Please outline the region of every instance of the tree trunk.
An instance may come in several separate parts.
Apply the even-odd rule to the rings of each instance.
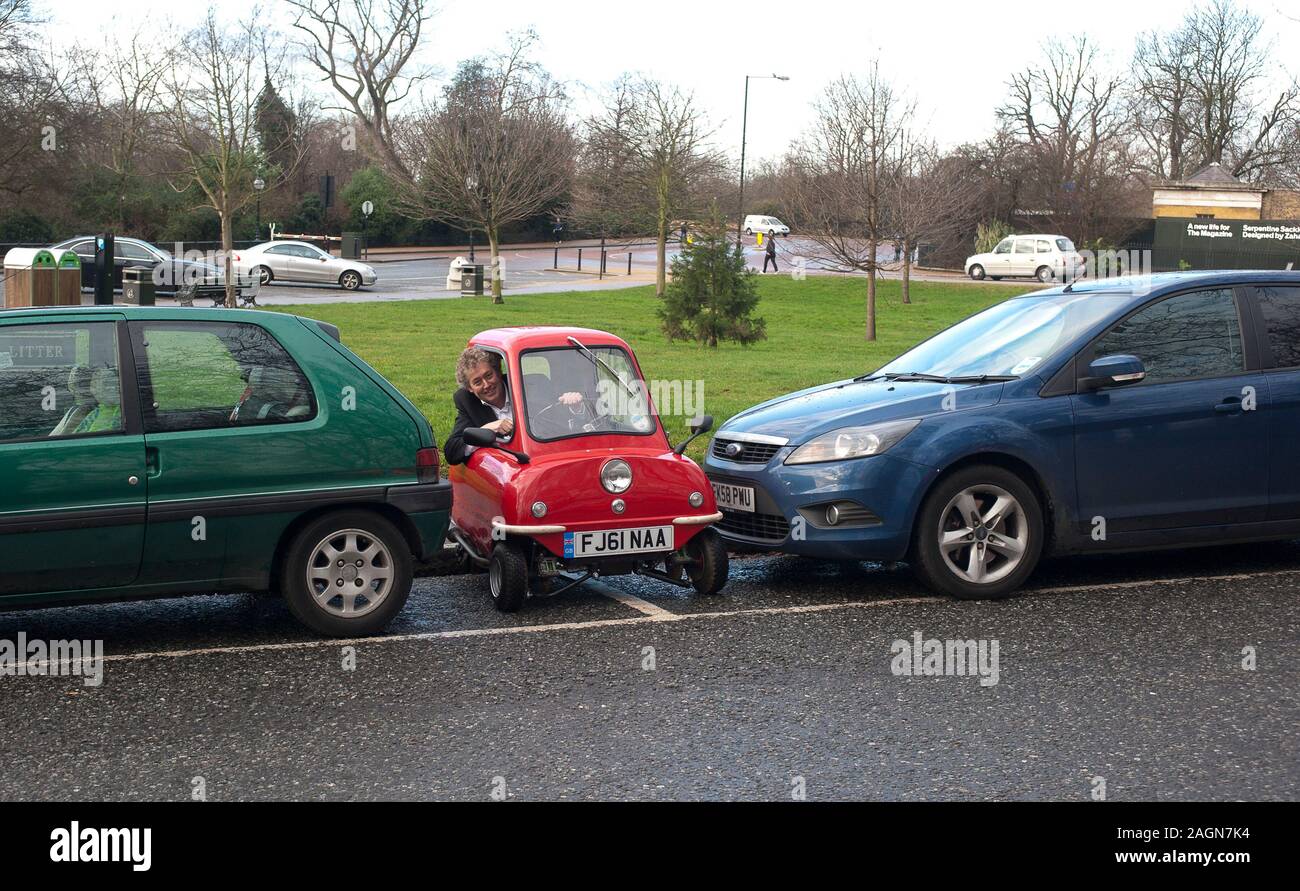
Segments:
[[[499,242],[498,232],[495,226],[489,226],[487,231],[490,247],[492,288],[493,304],[503,304],[502,287],[503,274],[500,265]]]
[[[231,214],[227,208],[220,213],[221,221],[221,229],[222,249],[224,256],[225,305],[229,308],[237,307],[236,287],[234,278],[233,257],[233,231]]]
[[[874,237],[869,239],[868,246],[869,257],[873,258],[868,268],[867,289],[867,304],[866,341],[876,341],[876,296],[877,288],[875,259],[878,248],[878,241]]]
[[[902,292],[902,304],[911,304],[910,295],[911,252],[912,246],[909,239],[904,239],[902,246],[903,250],[902,284],[901,288]]]
[[[666,226],[661,222],[656,238],[656,297],[663,297],[666,291],[666,247],[667,239]]]

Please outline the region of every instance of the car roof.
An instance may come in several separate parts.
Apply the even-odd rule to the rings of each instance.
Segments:
[[[264,242],[257,244],[247,250],[258,250],[274,246],[292,245],[312,247],[319,247],[307,241],[284,239],[276,239],[276,240]]]
[[[56,242],[51,246],[56,246],[88,240],[94,241],[99,236],[91,235],[76,235]],[[147,245],[153,247],[152,243],[139,238],[127,236],[114,236],[115,242],[126,241]]]
[[[1300,286],[1300,271],[1278,270],[1216,270],[1212,271],[1187,271],[1156,273],[1148,276],[1125,276],[1095,280],[1077,280],[1067,293],[1076,294],[1093,293],[1126,294],[1138,299],[1193,287],[1230,286],[1256,284],[1276,284]],[[1063,294],[1067,285],[1059,285],[1054,287],[1027,293],[1020,298],[1050,297]]]
[[[75,316],[81,318],[99,315],[122,315],[129,319],[142,319],[168,321],[239,321],[265,323],[276,318],[294,318],[291,314],[252,309],[172,307],[115,304],[94,306],[29,307],[17,309],[0,309],[0,323],[10,319],[39,317],[54,320]]]
[[[631,349],[622,339],[605,331],[580,327],[552,326],[516,326],[490,329],[476,334],[469,342],[476,345],[494,347],[507,351],[518,351],[535,348],[554,347],[569,347],[568,337],[572,336],[587,346],[616,346]]]

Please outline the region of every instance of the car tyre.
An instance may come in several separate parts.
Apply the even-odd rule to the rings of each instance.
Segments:
[[[362,284],[361,275],[355,271],[349,270],[340,274],[339,283],[344,290],[353,291],[357,290]]]
[[[1043,551],[1044,535],[1043,511],[1037,494],[1022,478],[1001,466],[979,465],[960,470],[941,479],[924,500],[913,535],[911,562],[919,581],[930,589],[962,599],[995,599],[1007,596],[1022,585],[1035,568]],[[978,524],[964,514],[974,509]],[[975,578],[987,574],[987,581]]]
[[[292,613],[301,623],[322,634],[338,637],[363,636],[382,631],[403,607],[412,585],[412,558],[407,540],[390,521],[376,513],[360,510],[334,511],[311,522],[294,537],[281,562],[279,587]],[[351,586],[363,590],[367,588],[381,595],[363,605],[353,599],[352,610],[363,610],[349,617],[346,597],[335,596],[325,599],[326,590],[352,593]]]
[[[1036,272],[1036,277],[1040,282],[1049,283],[1055,279],[1055,275],[1051,267],[1045,265],[1039,267]]]
[[[968,273],[970,278],[977,281],[982,280],[986,277],[985,269],[979,264],[973,264]]]
[[[527,557],[523,548],[518,542],[507,540],[496,543],[489,564],[489,585],[495,606],[500,611],[509,613],[519,611],[527,597],[529,578]]]
[[[729,557],[722,539],[713,528],[706,528],[695,536],[686,547],[687,554],[693,561],[687,570],[687,574],[697,593],[705,595],[717,594],[726,584],[729,572]]]
[[[993,281],[998,281],[1002,280],[1003,276],[994,276],[992,275],[988,277]]]
[[[271,269],[263,265],[257,267],[253,270],[259,279],[260,285],[264,286],[270,284],[274,278]]]

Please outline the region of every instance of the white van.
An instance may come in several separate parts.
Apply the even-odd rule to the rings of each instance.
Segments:
[[[777,236],[781,235],[788,236],[791,229],[775,217],[759,215],[749,215],[744,218],[743,228],[746,235],[751,235],[760,232],[768,236]]]

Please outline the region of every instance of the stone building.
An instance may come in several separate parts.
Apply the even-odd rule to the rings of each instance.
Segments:
[[[1153,190],[1153,214],[1155,218],[1243,220],[1300,220],[1300,191],[1269,188],[1240,181],[1218,163],[1214,161],[1184,181],[1167,183]]]

